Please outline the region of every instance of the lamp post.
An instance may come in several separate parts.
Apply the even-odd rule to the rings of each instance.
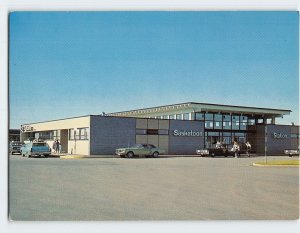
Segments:
[[[267,135],[268,137],[267,130],[267,123],[265,126],[265,163],[267,163]]]
[[[74,138],[75,142],[74,149],[74,154],[76,154],[76,138],[77,128],[74,128]]]

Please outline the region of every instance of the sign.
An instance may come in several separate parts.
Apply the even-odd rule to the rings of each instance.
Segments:
[[[31,126],[29,125],[24,125],[22,126],[21,127],[21,132],[34,131],[36,130]]]
[[[283,139],[288,138],[288,134],[280,133],[273,132],[272,136],[274,137],[272,138],[279,139]]]
[[[186,131],[187,130],[180,130],[176,129],[173,131],[173,135],[175,136],[179,136],[184,137],[182,136],[191,137],[199,137],[203,135],[203,133],[199,131],[190,130]]]

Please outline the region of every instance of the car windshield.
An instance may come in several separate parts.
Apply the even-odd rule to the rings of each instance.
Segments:
[[[47,144],[45,143],[33,143],[33,146],[40,147],[47,146]]]

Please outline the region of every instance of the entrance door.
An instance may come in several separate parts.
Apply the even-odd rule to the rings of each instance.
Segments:
[[[61,148],[62,153],[68,153],[68,130],[66,129],[62,130],[61,130],[60,134],[60,138]]]

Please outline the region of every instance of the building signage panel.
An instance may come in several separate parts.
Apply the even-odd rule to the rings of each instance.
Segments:
[[[23,125],[21,128],[21,132],[35,131],[35,130],[32,126],[28,125]]]
[[[288,138],[288,134],[282,133],[273,132],[272,136],[274,137],[272,138],[279,139],[283,139]]]
[[[188,137],[199,137],[203,135],[203,133],[199,131],[189,130],[180,130],[176,129],[173,131],[173,135],[175,136]]]

